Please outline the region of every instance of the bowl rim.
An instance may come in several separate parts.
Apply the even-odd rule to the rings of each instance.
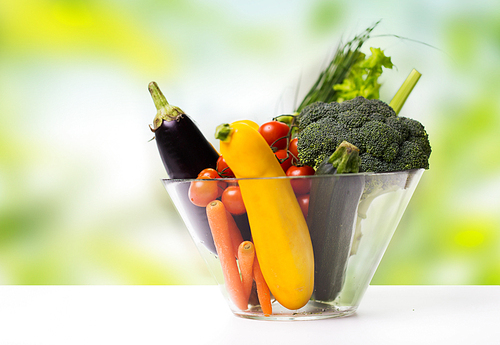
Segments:
[[[416,173],[420,171],[424,171],[428,169],[422,168],[415,169],[410,169],[397,171],[377,173],[373,172],[348,173],[344,174],[315,175],[291,176],[260,177],[244,178],[230,177],[232,178],[206,178],[202,181],[220,181],[229,182],[245,180],[280,180],[303,179],[312,179],[331,178],[333,177],[338,178],[358,176],[380,176],[382,177],[395,176],[403,174],[409,174]],[[185,179],[179,179],[161,178],[161,181],[165,183],[170,183],[179,182],[177,183],[185,182],[200,181],[200,179],[193,178]]]

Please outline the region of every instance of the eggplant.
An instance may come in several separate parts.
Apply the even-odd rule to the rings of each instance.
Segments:
[[[219,157],[218,153],[211,143],[207,140],[191,118],[178,107],[170,105],[156,83],[151,81],[148,88],[157,110],[151,130],[154,134],[160,156],[169,179],[196,179],[199,173],[206,168],[215,168]],[[188,196],[189,184],[183,183],[177,186],[176,190],[184,207],[189,213],[189,220],[200,241],[213,253],[217,253],[215,247],[206,216],[205,208],[197,207],[191,203]]]
[[[149,90],[157,109],[157,113],[154,119],[151,129],[154,133],[159,153],[168,176],[172,179],[195,179],[202,170],[206,168],[216,168],[217,161],[219,154],[213,146],[204,136],[200,130],[188,115],[186,114],[178,107],[170,105],[155,82],[149,83]]]
[[[332,156],[326,158],[318,168],[315,175],[320,176],[312,179],[309,208],[307,220],[312,242],[315,262],[315,273],[314,277],[315,285],[312,298],[317,301],[328,302],[335,300],[343,287],[356,221],[358,204],[364,189],[364,175],[355,174],[349,175],[348,173],[357,173],[359,169],[359,150],[353,145],[343,141]],[[324,178],[320,175],[338,175],[336,174],[348,174],[334,178]]]

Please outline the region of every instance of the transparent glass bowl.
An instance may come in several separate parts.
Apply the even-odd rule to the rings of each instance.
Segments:
[[[348,316],[356,311],[423,173],[424,169],[420,169],[389,173],[369,173],[299,177],[278,177],[270,179],[282,179],[291,184],[305,183],[309,185],[309,208],[305,215],[313,246],[315,271],[314,278],[314,291],[308,303],[300,309],[292,310],[285,308],[276,300],[272,298],[272,314],[265,317],[259,304],[254,283],[247,310],[241,310],[232,302],[225,287],[223,275],[204,208],[193,205],[189,200],[188,193],[192,180],[182,180],[166,179],[162,181],[207,265],[221,289],[232,312],[239,317],[266,320],[308,320]],[[234,217],[244,240],[251,240],[251,230],[246,213]],[[256,188],[262,188],[269,178],[246,179]],[[241,180],[235,179],[222,179],[236,185]]]

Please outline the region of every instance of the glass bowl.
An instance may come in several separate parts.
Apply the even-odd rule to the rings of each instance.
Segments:
[[[195,205],[190,201],[189,190],[193,180],[163,179],[163,183],[188,230],[233,313],[239,317],[264,320],[309,320],[348,316],[356,311],[423,173],[424,169],[388,173],[371,173],[243,179],[202,180],[213,183],[222,182],[236,186],[243,183],[246,189],[250,188],[268,193],[282,193],[269,187],[275,182],[295,188],[296,194],[292,193],[291,202],[299,204],[310,236],[314,261],[314,280],[312,292],[305,305],[297,309],[290,309],[283,306],[273,292],[274,286],[269,286],[272,312],[263,313],[256,283],[254,281],[246,309],[232,299],[225,283],[224,274],[209,224],[205,207]],[[248,210],[249,214],[232,215],[243,240],[253,241],[251,223],[256,224],[254,211]],[[285,200],[279,198],[266,198],[265,203],[274,200],[278,204]],[[259,246],[255,243],[255,255],[259,259]],[[275,231],[271,219],[267,231]],[[261,204],[272,209],[282,205]],[[226,208],[231,209],[230,201],[225,200]],[[265,264],[272,267],[273,261]],[[246,195],[242,189],[243,201]],[[283,214],[283,219],[289,219]],[[289,211],[296,212],[296,208]]]

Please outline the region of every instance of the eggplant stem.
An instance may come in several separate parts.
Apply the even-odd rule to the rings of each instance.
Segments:
[[[156,82],[152,81],[148,86],[148,89],[152,97],[157,110],[159,110],[163,107],[168,106],[169,104],[165,96],[164,96]]]
[[[149,126],[153,132],[157,130],[161,125],[163,121],[171,121],[178,120],[181,116],[185,114],[179,107],[173,106],[169,104],[166,98],[161,91],[156,82],[153,81],[148,84],[148,89],[151,95],[157,110],[157,113],[153,121],[153,127]]]

